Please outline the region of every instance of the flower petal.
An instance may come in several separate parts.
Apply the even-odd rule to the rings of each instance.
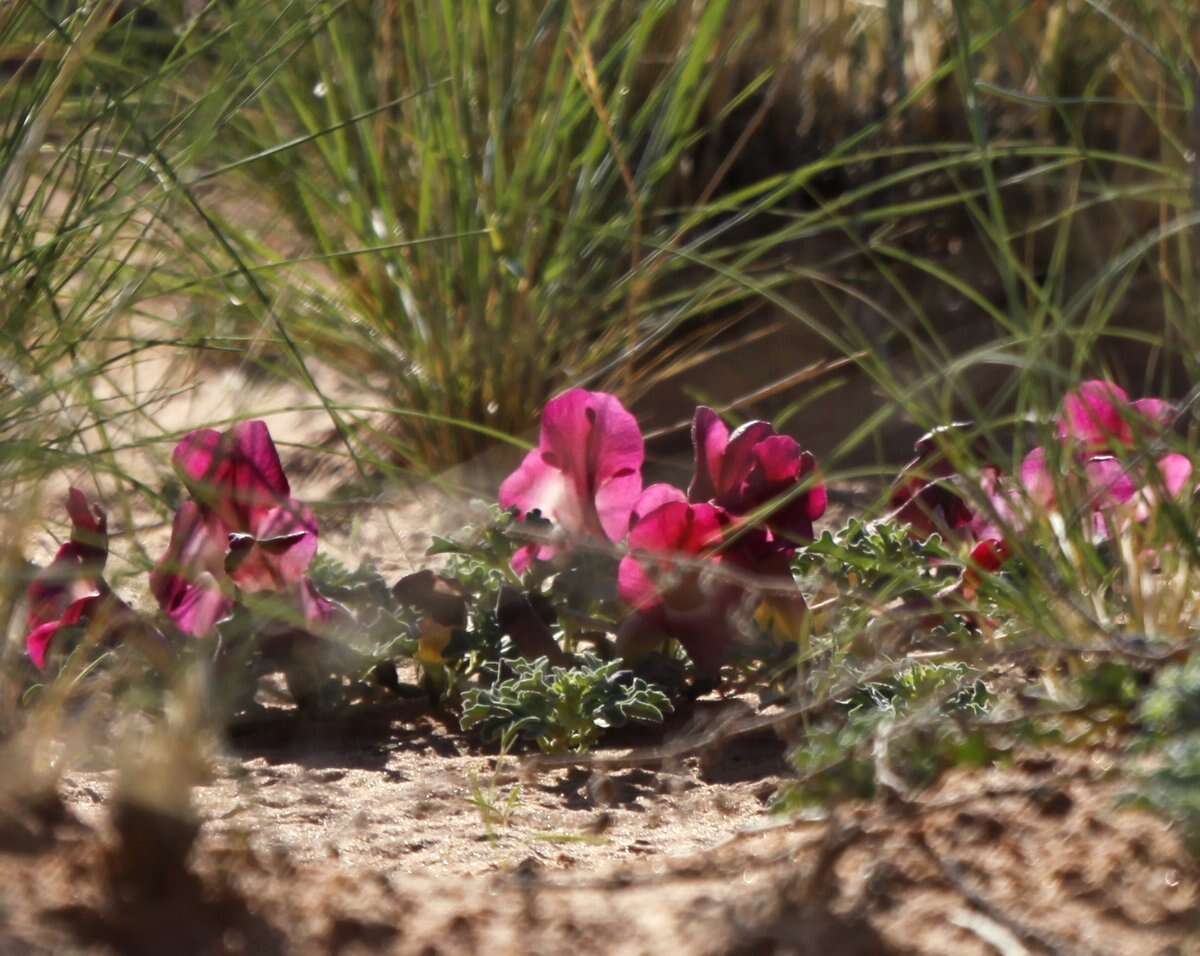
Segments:
[[[807,516],[810,521],[815,521],[824,515],[828,506],[828,493],[825,485],[821,483],[813,486],[807,493]],[[811,530],[809,536],[812,537]]]
[[[290,500],[260,514],[249,536],[230,536],[229,557],[225,564],[226,571],[234,582],[245,591],[283,590],[301,581],[316,554],[318,545],[317,524],[311,509],[295,500]]]
[[[723,514],[719,508],[707,503],[692,504],[678,501],[669,501],[643,517],[629,536],[630,551],[641,550],[656,553],[696,556],[720,543],[724,523]]]
[[[48,649],[54,637],[62,627],[61,621],[54,620],[45,623],[31,631],[26,639],[27,651],[33,663],[40,669],[45,668]]]
[[[1079,388],[1065,397],[1058,425],[1060,439],[1080,441],[1088,450],[1099,451],[1117,444],[1130,444],[1133,438],[1131,426],[1123,413],[1129,409],[1128,395],[1122,388],[1110,382],[1091,380],[1081,384]]]
[[[646,612],[661,606],[662,600],[655,582],[642,560],[632,555],[626,555],[621,560],[618,567],[618,592],[621,600],[637,611]]]
[[[1170,426],[1176,414],[1176,408],[1174,404],[1166,400],[1155,398],[1143,398],[1133,402],[1132,407],[1139,417],[1157,429],[1161,429]]]
[[[345,607],[320,593],[310,578],[306,577],[299,584],[298,598],[301,614],[308,625],[318,630],[327,628],[340,618],[352,621]]]
[[[574,499],[569,499],[568,481],[564,473],[557,465],[550,462],[540,449],[535,449],[526,455],[520,466],[504,480],[500,487],[499,500],[501,507],[507,510],[516,509],[518,519],[524,520],[529,513],[536,510],[545,518],[562,525],[559,514],[574,525],[582,524],[582,515],[575,512],[566,513],[562,505],[578,505]]]
[[[527,455],[518,469],[501,484],[500,503],[504,508],[515,508],[520,518],[535,510],[558,526],[569,537],[589,537],[620,541],[627,533],[632,510],[642,487],[641,469],[644,458],[644,443],[636,420],[613,395],[574,388],[548,403],[543,414],[539,447]]]
[[[107,554],[107,524],[105,511],[97,504],[92,503],[85,493],[74,487],[70,487],[66,501],[66,507],[73,526],[72,540],[96,551],[102,563]]]
[[[977,543],[970,555],[971,562],[981,570],[993,573],[999,570],[1008,559],[1010,555],[1010,551],[1007,545],[1002,539],[992,538],[986,538]]]
[[[630,522],[631,528],[639,522],[641,518],[665,504],[672,502],[687,503],[690,498],[683,491],[667,483],[656,483],[646,488],[639,497],[632,511]]]
[[[1162,477],[1164,486],[1169,496],[1179,498],[1187,486],[1193,473],[1193,464],[1187,456],[1177,453],[1171,453],[1158,460],[1158,468]]]
[[[234,601],[222,594],[215,578],[204,571],[192,581],[173,576],[162,579],[163,596],[156,595],[167,616],[180,631],[193,637],[202,638],[210,636],[215,630],[217,623],[229,617],[234,607]]]
[[[212,632],[216,622],[231,613],[234,601],[223,594],[220,582],[226,579],[224,567],[228,545],[228,529],[217,515],[192,501],[182,504],[175,515],[169,547],[150,576],[150,588],[163,611],[184,632],[197,637],[206,636]]]
[[[817,484],[802,492],[795,491],[815,472],[815,456],[801,448],[798,442],[788,436],[773,435],[765,438],[756,445],[754,452],[757,467],[753,469],[747,481],[745,505],[758,507],[769,502],[787,498],[766,520],[767,525],[774,531],[790,539],[813,539],[813,521],[824,513],[828,501],[824,484]]]
[[[697,558],[720,543],[723,525],[723,516],[719,509],[706,503],[694,504],[677,501],[668,501],[641,518],[629,534],[630,554],[623,558],[618,569],[618,591],[623,601],[637,609],[644,609],[664,600],[663,588],[673,590],[669,579],[694,577],[694,571],[680,570],[678,558]]]
[[[707,501],[716,497],[721,465],[729,439],[728,428],[714,410],[706,406],[697,406],[691,429],[694,457],[693,477],[687,491],[687,499],[693,502]]]
[[[1136,495],[1139,489],[1137,483],[1126,467],[1116,458],[1109,456],[1095,456],[1087,461],[1084,466],[1089,493],[1093,506],[1097,508],[1109,507],[1126,504]]]
[[[741,493],[750,471],[756,462],[756,446],[762,441],[775,436],[774,430],[769,423],[762,421],[750,421],[737,428],[730,437],[723,456],[717,482],[716,501],[728,508],[733,501],[727,500]]]
[[[265,422],[257,419],[236,424],[230,432],[234,450],[233,492],[237,500],[253,512],[259,509],[268,508],[290,497],[290,486],[285,474],[276,448]]]
[[[209,429],[193,431],[180,440],[173,454],[173,465],[188,488],[199,501],[216,511],[232,530],[249,531],[249,524],[290,494],[290,488],[266,424],[261,421],[242,422],[224,434]]]
[[[27,650],[32,661],[40,669],[44,669],[49,648],[54,638],[60,630],[77,625],[92,613],[93,608],[104,592],[102,588],[80,597],[67,606],[59,619],[48,621],[33,629],[26,638]]]
[[[523,546],[515,552],[511,561],[511,568],[518,576],[522,576],[532,569],[536,562],[540,560],[544,561],[553,559],[558,553],[558,549],[553,546],[531,543]]]
[[[593,392],[594,405],[584,413],[588,416],[595,411],[589,446],[588,471],[595,476],[594,506],[601,528],[610,541],[617,542],[626,537],[633,507],[643,488],[642,470],[644,460],[644,441],[636,419],[614,396]]]
[[[97,583],[89,573],[89,563],[82,549],[72,541],[61,545],[52,563],[39,571],[31,581],[27,590],[28,614],[28,625],[32,630],[47,622],[59,619],[71,603],[96,591]]]
[[[1134,517],[1136,521],[1143,522],[1148,521],[1161,503],[1164,490],[1168,498],[1180,498],[1189,486],[1193,472],[1192,462],[1187,456],[1177,453],[1171,453],[1164,456],[1157,463],[1161,483],[1151,482],[1141,489]]]
[[[228,452],[221,433],[212,429],[202,429],[188,433],[177,444],[172,455],[172,464],[179,477],[192,493],[203,500],[211,497],[218,484],[226,480]],[[202,494],[208,488],[209,494]]]
[[[1056,500],[1055,484],[1049,466],[1046,451],[1043,447],[1035,447],[1025,456],[1020,469],[1021,481],[1031,500],[1042,509],[1049,510],[1054,507]]]

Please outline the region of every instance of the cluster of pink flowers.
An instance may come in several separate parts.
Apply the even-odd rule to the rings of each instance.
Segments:
[[[1168,453],[1156,459],[1157,477],[1141,482],[1137,476],[1147,470],[1130,467],[1127,460],[1129,454],[1152,444],[1172,424],[1176,409],[1169,403],[1156,397],[1131,401],[1125,391],[1115,384],[1091,380],[1066,397],[1057,424],[1057,434],[1064,446],[1060,462],[1068,466],[1066,473],[1055,473],[1052,458],[1044,447],[1033,448],[1021,465],[1021,483],[1034,505],[1046,511],[1058,510],[1060,490],[1079,482],[1091,516],[1095,540],[1104,540],[1119,532],[1125,524],[1147,520],[1162,497],[1179,498],[1192,480],[1193,464],[1184,454]]]
[[[546,404],[539,443],[500,487],[499,502],[522,520],[551,531],[518,549],[512,563],[519,575],[551,562],[565,563],[573,549],[591,547],[620,550],[616,592],[630,611],[617,635],[617,650],[633,659],[670,637],[681,642],[702,678],[716,679],[737,631],[732,619],[740,610],[769,609],[771,620],[791,635],[802,633],[808,609],[789,569],[798,549],[814,537],[813,523],[826,511],[827,497],[813,454],[763,421],[752,421],[731,432],[711,408],[697,407],[692,426],[694,468],[688,488],[642,483],[646,446],[636,418],[613,395],[574,388]],[[983,573],[998,571],[1011,555],[1011,537],[1041,516],[1077,501],[1093,541],[1102,541],[1148,519],[1165,499],[1181,497],[1193,484],[1193,461],[1179,453],[1162,454],[1152,468],[1138,467],[1141,454],[1165,434],[1176,414],[1170,403],[1156,399],[1133,401],[1115,384],[1090,380],[1065,398],[1055,426],[1062,448],[1055,455],[1040,447],[1029,452],[1015,476],[988,465],[969,483],[945,457],[945,428],[925,435],[891,491],[893,514],[922,538],[937,531],[970,554],[963,582],[968,597]],[[250,420],[227,431],[199,430],[185,436],[173,453],[173,466],[191,496],[175,514],[169,546],[151,574],[150,587],[171,628],[195,638],[208,638],[239,604],[264,594],[275,598],[276,618],[287,631],[318,633],[346,612],[318,592],[307,572],[319,545],[313,510],[294,499],[266,424]],[[63,628],[86,626],[100,638],[154,630],[114,595],[102,577],[108,551],[106,513],[74,487],[66,499],[72,535],[29,586],[28,653],[43,668],[50,643]]]
[[[176,512],[169,548],[151,575],[150,588],[165,613],[180,631],[195,637],[206,637],[232,612],[239,594],[277,593],[294,608],[299,618],[315,625],[329,621],[337,607],[318,593],[306,573],[318,547],[318,529],[312,510],[290,496],[290,487],[265,422],[250,420],[222,433],[212,430],[193,431],[180,442],[173,453],[173,467],[192,495]]]
[[[1175,408],[1157,397],[1131,401],[1124,390],[1112,383],[1092,379],[1065,397],[1054,428],[1062,447],[1053,455],[1044,447],[1035,447],[1024,457],[1017,475],[1009,477],[993,466],[984,467],[978,477],[976,505],[970,503],[964,480],[940,452],[941,429],[923,436],[917,443],[915,459],[905,468],[891,493],[895,516],[908,522],[917,534],[939,533],[970,544],[971,572],[998,570],[1012,553],[1009,536],[1022,531],[1039,517],[1072,506],[1084,519],[1088,535],[1098,544],[1149,518],[1165,497],[1179,499],[1192,484],[1193,462],[1185,455],[1173,452],[1158,457],[1148,479],[1141,478],[1148,472],[1131,458],[1161,438],[1174,420]]]
[[[552,537],[521,549],[513,563],[518,573],[584,543],[622,548],[617,591],[632,611],[618,634],[618,650],[635,657],[668,636],[683,644],[701,676],[715,677],[735,635],[730,615],[749,598],[766,604],[793,634],[802,625],[807,606],[789,571],[796,549],[813,538],[813,522],[823,514],[828,500],[812,454],[765,422],[753,421],[731,433],[712,409],[698,407],[693,421],[694,473],[687,491],[662,483],[643,488],[644,443],[636,419],[611,395],[574,389],[547,404],[539,444],[500,488],[500,503],[523,519],[535,512],[554,527]],[[893,517],[908,523],[913,534],[923,538],[934,532],[964,545],[967,561],[961,589],[970,598],[983,574],[998,571],[1014,552],[1010,536],[1060,505],[1060,490],[1070,488],[1084,503],[1094,540],[1100,541],[1133,522],[1146,520],[1163,496],[1180,497],[1192,482],[1192,461],[1173,452],[1158,458],[1156,479],[1142,483],[1128,454],[1160,436],[1175,416],[1173,406],[1159,398],[1130,401],[1125,391],[1110,383],[1091,380],[1066,396],[1056,426],[1064,454],[1054,462],[1042,447],[1030,451],[1016,477],[988,465],[975,477],[975,495],[944,455],[945,430],[968,427],[958,423],[923,436],[892,490]],[[1064,474],[1053,472],[1052,464],[1066,465]]]
[[[176,511],[169,547],[150,575],[150,589],[168,620],[180,633],[202,639],[214,634],[219,623],[229,618],[244,595],[274,594],[295,630],[315,629],[332,622],[340,608],[318,592],[306,573],[317,551],[317,525],[311,509],[291,497],[287,479],[265,422],[249,420],[223,433],[202,429],[186,435],[173,451],[173,467],[192,496]],[[30,584],[27,650],[37,667],[44,667],[49,645],[62,628],[85,625],[101,639],[148,625],[112,593],[102,576],[108,553],[106,513],[73,487],[66,500],[73,529],[71,539],[61,547],[53,561]]]
[[[712,409],[698,407],[693,423],[694,473],[687,491],[663,483],[643,488],[644,441],[635,417],[612,395],[574,388],[549,403],[544,412],[539,444],[500,488],[500,503],[523,519],[535,512],[553,524],[556,538],[524,547],[513,562],[520,573],[537,561],[554,559],[567,547],[588,542],[626,547],[618,571],[618,593],[633,611],[618,635],[618,649],[630,657],[671,636],[685,647],[701,675],[715,677],[733,635],[729,616],[753,588],[765,590],[779,613],[794,620],[804,615],[804,598],[791,579],[789,564],[798,546],[813,536],[813,522],[826,511],[826,491],[817,478],[815,459],[792,438],[777,434],[767,422],[749,422],[731,434]]]

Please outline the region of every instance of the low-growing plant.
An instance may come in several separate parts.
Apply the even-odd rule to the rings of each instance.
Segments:
[[[886,680],[866,681],[846,698],[831,702],[828,715],[806,728],[804,742],[792,752],[791,759],[800,780],[785,787],[777,800],[777,808],[787,811],[822,807],[846,799],[872,797],[881,785],[903,792],[930,784],[947,766],[982,765],[998,755],[982,733],[971,726],[972,721],[985,715],[991,702],[989,692],[979,673],[961,662],[944,663],[913,661]]]
[[[960,569],[936,532],[923,539],[912,535],[910,525],[899,520],[868,521],[852,516],[841,529],[824,531],[820,536],[800,548],[792,564],[793,572],[803,579],[814,578],[822,583],[828,582],[845,593],[873,598],[876,603],[885,603],[896,598],[912,600],[933,598],[953,581]]]
[[[1136,804],[1153,809],[1165,815],[1179,826],[1195,851],[1200,854],[1200,659],[1193,657],[1185,663],[1166,667],[1159,672],[1137,709],[1137,715],[1143,727],[1143,733],[1135,749],[1152,762],[1152,766],[1139,772],[1136,778],[1137,788],[1130,800]]]
[[[814,457],[796,441],[755,420],[731,432],[710,408],[697,408],[693,426],[694,468],[690,486],[643,485],[644,443],[637,419],[613,395],[574,388],[547,404],[539,443],[499,488],[500,507],[458,540],[437,539],[429,552],[443,564],[411,573],[390,586],[369,563],[355,570],[317,559],[317,523],[313,511],[294,498],[266,424],[257,421],[185,435],[172,458],[183,488],[168,548],[150,575],[161,618],[144,617],[122,602],[104,580],[108,533],[106,512],[77,490],[67,497],[73,535],[30,584],[28,652],[39,667],[81,642],[102,649],[131,645],[162,670],[189,647],[209,648],[221,698],[230,712],[251,711],[260,675],[281,670],[298,706],[330,710],[383,696],[420,696],[458,715],[461,727],[507,752],[520,744],[562,754],[588,751],[615,727],[661,725],[683,694],[700,695],[738,673],[768,699],[806,699],[805,737],[792,756],[800,780],[780,801],[793,808],[873,795],[880,786],[903,794],[932,782],[946,767],[996,761],[1019,740],[1064,744],[1127,725],[1140,696],[1136,675],[1111,662],[1080,668],[1082,649],[1052,653],[1055,634],[1029,612],[1048,605],[1036,540],[1073,550],[1098,622],[1165,619],[1155,602],[1196,600],[1187,542],[1169,537],[1195,491],[1192,459],[1181,451],[1143,452],[1150,441],[1166,442],[1177,411],[1158,399],[1131,404],[1117,387],[1095,380],[1066,395],[1057,422],[1060,464],[1036,447],[1012,476],[993,465],[952,464],[940,442],[956,438],[963,425],[925,435],[876,516],[852,517],[840,531],[815,534],[828,497]],[[1141,721],[1180,762],[1146,778],[1144,801],[1182,816],[1191,813],[1194,672],[1167,670],[1140,706]],[[654,679],[655,652],[680,647],[691,663],[691,686]],[[477,787],[476,802],[488,828],[511,812]],[[1013,681],[1004,655],[1025,651],[1029,685]],[[397,671],[410,661],[422,670],[424,688],[401,684]]]
[[[464,694],[461,722],[464,730],[478,729],[483,740],[490,743],[519,740],[537,745],[544,753],[582,752],[591,748],[606,730],[630,724],[660,724],[673,707],[666,694],[627,669],[620,661],[602,661],[593,654],[583,654],[572,667],[553,667],[545,658],[529,661],[521,658],[488,665],[492,683],[474,688]]]

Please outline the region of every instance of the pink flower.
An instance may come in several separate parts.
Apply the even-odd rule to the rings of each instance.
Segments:
[[[731,433],[712,408],[700,406],[693,419],[694,473],[687,495],[668,485],[653,485],[644,492],[634,505],[628,542],[630,552],[621,562],[618,573],[619,596],[635,610],[618,636],[618,648],[624,656],[636,656],[666,636],[678,639],[691,658],[701,679],[715,680],[736,633],[731,618],[737,607],[759,597],[760,588],[768,592],[763,602],[790,633],[798,633],[807,608],[791,574],[790,561],[800,541],[813,538],[813,522],[824,513],[827,503],[826,489],[816,478],[816,459],[792,438],[776,434],[768,422],[750,422]]]
[[[102,508],[90,502],[82,491],[71,487],[65,503],[72,523],[71,539],[61,546],[52,562],[35,576],[28,588],[28,634],[26,639],[28,654],[37,667],[44,668],[49,647],[59,632],[65,628],[102,622],[106,633],[111,633],[118,622],[134,613],[110,591],[102,576],[108,553],[106,515]]]
[[[763,522],[773,541],[784,547],[794,547],[799,541],[813,539],[813,522],[823,514],[828,503],[825,486],[816,481],[815,457],[790,437],[776,434],[771,425],[762,421],[748,422],[732,433],[712,409],[700,405],[693,420],[694,474],[688,493],[688,500],[694,503],[709,501],[735,518],[744,518],[773,503],[779,505],[767,515]]]
[[[613,395],[576,388],[568,391],[546,404],[543,414],[539,444],[501,485],[499,499],[502,507],[514,510],[522,521],[534,510],[552,523],[567,541],[589,540],[615,543],[623,540],[628,530],[633,507],[641,491],[644,442],[636,420]],[[559,552],[554,544],[533,544],[522,548],[514,559],[514,569],[523,573],[535,559],[549,560]]]
[[[1194,470],[1192,462],[1187,456],[1177,453],[1169,453],[1158,460],[1157,465],[1162,488],[1168,498],[1181,498],[1191,482]],[[1134,519],[1140,521],[1147,521],[1159,501],[1160,495],[1158,485],[1149,484],[1141,490]]]
[[[317,550],[317,525],[311,509],[290,497],[290,487],[266,424],[260,421],[242,422],[223,434],[211,429],[192,432],[177,445],[172,458],[174,467],[196,501],[232,535],[238,536],[230,544],[238,555],[229,576],[245,591],[279,590],[302,579]]]
[[[186,634],[201,637],[211,634],[217,623],[230,615],[236,604],[225,571],[229,532],[216,514],[206,511],[193,501],[185,501],[175,514],[168,550],[150,575],[150,588],[161,608],[178,628]]]
[[[1060,439],[1079,443],[1088,451],[1104,451],[1134,444],[1138,437],[1135,428],[1144,432],[1160,430],[1169,424],[1174,414],[1173,405],[1160,399],[1146,399],[1130,402],[1127,393],[1115,384],[1098,380],[1083,382],[1078,389],[1065,397],[1057,428]]]
[[[184,502],[175,516],[169,548],[151,575],[151,590],[166,614],[182,632],[199,637],[211,635],[217,623],[230,615],[236,603],[236,593],[281,592],[289,596],[309,623],[327,623],[337,606],[318,594],[305,574],[317,550],[317,525],[311,509],[290,497],[290,487],[265,422],[251,421],[238,424],[224,434],[210,429],[192,432],[182,439],[173,453],[173,465],[195,500]]]

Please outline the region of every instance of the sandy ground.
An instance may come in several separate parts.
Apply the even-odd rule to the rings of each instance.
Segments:
[[[1,937],[3,953],[563,953],[660,953],[993,954],[1044,953],[1104,956],[1200,954],[1200,872],[1175,835],[1155,816],[1115,808],[1121,790],[1102,755],[1029,754],[1007,769],[953,773],[917,801],[846,805],[825,820],[787,822],[765,811],[785,771],[780,743],[767,734],[660,767],[610,766],[512,773],[442,726],[402,721],[371,727],[292,726],[245,738],[227,754],[215,779],[193,792],[201,827],[187,865],[172,865],[172,827],[152,818],[129,821],[112,812],[110,774],[74,774],[61,783],[64,806],[5,816],[0,832]],[[482,795],[510,812],[487,820],[476,805]]]

